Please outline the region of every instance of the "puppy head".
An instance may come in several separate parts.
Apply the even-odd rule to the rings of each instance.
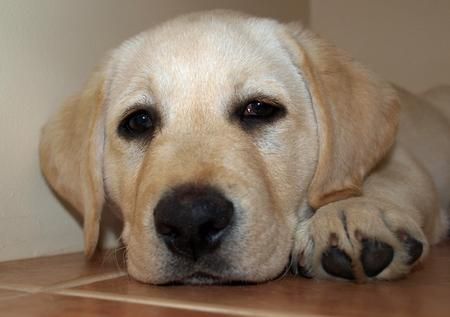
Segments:
[[[184,16],[136,36],[114,51],[100,70],[96,73],[83,94],[70,103],[45,126],[41,142],[41,163],[45,175],[57,192],[84,213],[86,252],[91,255],[97,242],[100,213],[105,194],[121,208],[124,224],[123,238],[128,250],[128,271],[138,280],[157,284],[173,282],[204,283],[239,281],[259,282],[276,277],[288,264],[296,225],[310,205],[316,208],[328,202],[359,193],[363,178],[384,154],[392,143],[396,124],[396,103],[390,89],[376,80],[364,69],[297,26],[285,26],[271,20],[254,18],[228,12],[214,12]]]

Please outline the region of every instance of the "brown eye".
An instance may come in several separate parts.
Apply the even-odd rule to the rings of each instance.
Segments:
[[[154,129],[154,121],[150,112],[146,110],[137,110],[125,117],[120,124],[119,129],[119,134],[127,138],[137,138],[148,135],[152,133]]]
[[[245,108],[243,114],[242,112],[242,117],[249,118],[266,118],[271,116],[280,108],[258,101],[253,101],[248,104]]]
[[[251,129],[271,123],[284,116],[286,112],[285,108],[277,103],[272,103],[256,100],[244,103],[245,105],[237,109],[236,115],[237,115],[243,128],[247,129]]]

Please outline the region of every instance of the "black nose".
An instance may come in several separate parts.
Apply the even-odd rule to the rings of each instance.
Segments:
[[[227,199],[217,190],[212,187],[208,186],[182,185],[165,195],[158,203],[154,211],[154,219],[156,230],[167,246],[172,252],[181,256],[196,260],[201,256],[210,253],[218,248],[227,232],[232,220],[234,212],[233,204]]]

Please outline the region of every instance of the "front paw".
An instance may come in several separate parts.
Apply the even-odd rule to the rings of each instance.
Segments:
[[[419,225],[409,216],[409,212],[387,203],[360,197],[361,198],[353,198],[329,204],[317,210],[315,214],[309,219],[300,223],[297,231],[293,258],[299,261],[293,264],[297,272],[307,277],[330,278],[364,281],[374,279],[395,279],[403,276],[410,272],[411,268],[422,260],[428,252],[428,243]]]

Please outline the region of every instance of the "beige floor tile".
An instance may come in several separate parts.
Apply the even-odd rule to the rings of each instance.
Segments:
[[[82,253],[78,253],[63,255],[31,259],[5,262],[0,263],[0,288],[14,289],[24,291],[38,291],[43,288],[66,283],[73,286],[77,285],[120,275],[123,267],[122,254],[116,254],[115,256],[113,251],[97,255],[93,261],[87,261]]]
[[[37,294],[28,296],[4,301],[0,301],[0,315],[3,317],[21,317],[25,316],[42,317],[119,317],[137,317],[141,316],[176,317],[208,316],[209,314],[182,310],[123,302],[86,298],[82,298],[45,294]],[[219,317],[226,315],[215,314]]]
[[[94,262],[86,262],[81,254],[75,254],[20,261],[0,263],[0,316],[58,316],[67,309],[69,316],[100,316],[118,312],[123,315],[129,310],[136,309],[136,317],[141,311],[166,316],[169,309],[175,315],[184,309],[190,312],[255,316],[369,316],[449,316],[450,308],[450,242],[433,248],[427,262],[408,278],[402,281],[377,283],[358,285],[351,283],[315,281],[291,276],[281,280],[253,286],[225,286],[201,287],[185,286],[157,287],[136,282],[126,277],[112,278],[120,273],[121,264],[117,264],[113,256],[105,257],[100,255]],[[24,294],[10,291],[23,290],[29,292],[44,291],[62,294],[72,297],[40,294],[18,297]],[[78,307],[86,311],[85,315],[76,314]],[[40,307],[39,302],[47,303]],[[31,310],[33,306],[37,307],[35,311]],[[4,315],[5,311],[13,315]]]
[[[352,283],[309,280],[290,276],[282,280],[254,286],[215,286],[211,287],[173,286],[159,287],[141,284],[125,277],[95,283],[62,291],[73,295],[106,298],[127,301],[145,302],[157,305],[177,307],[188,307],[201,310],[227,312],[239,312],[252,315],[269,316],[280,314],[294,315],[298,314],[332,316],[450,316],[450,242],[433,249],[427,262],[407,279],[401,281],[372,283],[361,285]]]

